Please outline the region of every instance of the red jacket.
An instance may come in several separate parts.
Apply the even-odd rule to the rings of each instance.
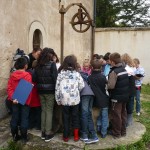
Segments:
[[[24,71],[16,70],[16,71],[12,73],[8,81],[7,91],[8,95],[8,99],[11,100],[12,100],[12,96],[21,78],[22,79],[23,79],[31,83],[32,83],[32,77],[28,72]],[[31,99],[31,94],[30,94],[26,102],[27,105],[30,105]]]
[[[40,99],[37,89],[35,82],[34,84],[33,82],[34,86],[32,90],[32,94],[31,98],[30,107],[37,107],[41,106]]]
[[[31,93],[32,93],[30,105],[30,107],[37,107],[41,106],[40,99],[36,85],[36,83],[32,82],[33,86],[34,85]],[[32,77],[33,72],[33,71],[34,70],[30,69],[26,71],[29,72]]]

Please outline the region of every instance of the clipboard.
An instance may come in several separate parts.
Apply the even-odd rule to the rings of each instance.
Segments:
[[[136,74],[137,77],[145,77],[141,74]]]
[[[23,79],[21,79],[18,84],[14,92],[12,97],[13,99],[17,99],[18,103],[23,104],[21,105],[25,105],[26,101],[28,98],[28,97],[30,94],[32,90],[33,86],[33,84]]]

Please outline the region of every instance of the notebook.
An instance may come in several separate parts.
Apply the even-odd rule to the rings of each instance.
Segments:
[[[13,99],[17,99],[18,103],[23,104],[21,105],[25,105],[26,101],[28,98],[28,97],[30,94],[32,90],[33,86],[33,84],[23,79],[21,79],[18,84],[14,92],[12,97]]]

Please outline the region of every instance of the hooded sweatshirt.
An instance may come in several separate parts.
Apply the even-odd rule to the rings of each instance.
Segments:
[[[23,79],[31,83],[32,83],[32,77],[31,76],[28,72],[17,70],[16,71],[12,73],[8,81],[7,89],[8,97],[9,100],[12,100],[12,97],[15,90],[20,80]],[[27,105],[29,105],[31,100],[31,94],[30,94],[26,102]]]
[[[67,70],[67,71],[62,70],[58,75],[57,79],[55,92],[55,96],[57,103],[61,104],[62,105],[69,106],[73,106],[79,104],[80,100],[80,92],[84,87],[84,82],[80,74],[78,73],[80,72],[75,71],[71,71]]]

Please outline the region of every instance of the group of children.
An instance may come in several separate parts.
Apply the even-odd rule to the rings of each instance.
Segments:
[[[16,71],[12,73],[8,82],[8,92],[9,100],[12,100],[13,104],[13,109],[11,123],[11,131],[14,141],[19,140],[18,127],[19,125],[22,140],[26,142],[27,140],[27,131],[28,127],[30,103],[33,101],[33,93],[31,93],[25,105],[18,104],[18,101],[12,99],[12,95],[20,79],[22,78],[30,82],[34,83],[40,98],[41,108],[41,139],[44,139],[46,143],[54,137],[54,133],[52,130],[52,126],[53,110],[55,102],[60,105],[62,110],[63,130],[63,135],[62,139],[66,142],[68,142],[70,135],[70,129],[73,129],[74,141],[82,140],[87,144],[99,142],[99,139],[97,133],[101,134],[101,138],[105,138],[108,133],[108,128],[111,124],[111,130],[109,133],[115,138],[119,138],[126,135],[126,127],[132,124],[132,115],[134,107],[134,96],[136,99],[136,111],[137,115],[140,115],[140,92],[143,78],[145,74],[143,68],[139,66],[140,63],[138,59],[133,59],[127,54],[121,55],[118,53],[107,53],[103,56],[95,53],[90,61],[86,59],[81,67],[74,55],[69,55],[65,57],[62,64],[58,67],[57,56],[52,48],[44,48],[40,53],[37,59],[35,68],[33,70],[32,75],[26,71],[28,63],[25,58],[20,58],[15,62]],[[96,123],[96,130],[95,128],[92,115],[92,108],[96,106],[99,110],[99,114]]]

